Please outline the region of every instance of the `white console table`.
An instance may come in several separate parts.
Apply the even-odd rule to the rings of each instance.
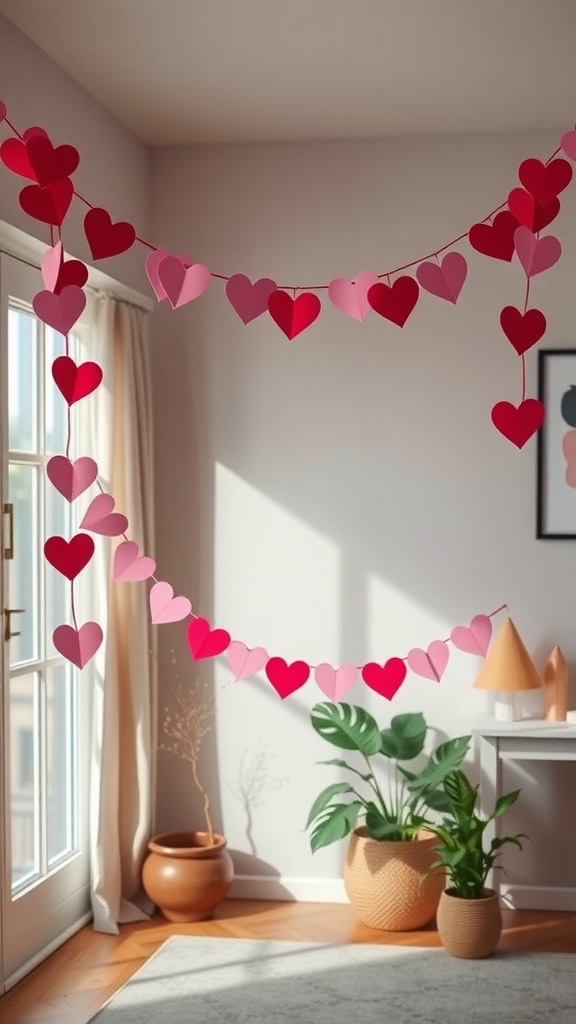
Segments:
[[[507,761],[576,761],[576,725],[564,722],[547,722],[529,719],[513,722],[499,722],[488,718],[477,720],[472,730],[475,737],[479,757],[480,779],[480,807],[483,814],[489,813],[502,793],[503,764]],[[576,911],[576,877],[572,887],[516,885],[498,882],[498,871],[490,884],[499,891],[504,905],[517,909],[560,910]],[[486,831],[487,840],[500,833],[501,819],[497,818]]]

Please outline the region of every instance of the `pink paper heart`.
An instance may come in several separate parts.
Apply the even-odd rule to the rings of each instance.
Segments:
[[[466,653],[486,657],[492,633],[492,624],[490,618],[484,615],[477,615],[471,621],[469,627],[457,626],[452,630],[450,638],[455,647]]]
[[[421,287],[432,294],[455,304],[461,291],[467,276],[467,262],[462,254],[455,252],[446,254],[439,264],[431,262],[425,262],[419,265],[416,271],[416,279]]]
[[[252,283],[248,277],[242,274],[235,274],[227,282],[225,291],[230,304],[245,325],[261,315],[268,310],[268,300],[271,294],[278,289],[275,282],[267,278],[263,278]]]
[[[560,242],[556,237],[551,235],[538,238],[525,226],[519,226],[514,233],[514,241],[516,252],[527,278],[529,278],[549,269],[559,260],[562,251]]]
[[[223,653],[230,644],[230,635],[225,629],[211,629],[210,623],[206,619],[199,617],[191,620],[187,628],[187,640],[192,657],[196,660],[213,657]]]
[[[180,621],[188,616],[191,611],[191,603],[188,598],[181,596],[174,597],[173,587],[167,582],[161,581],[154,584],[150,591],[149,600],[152,624],[163,624]]]
[[[169,298],[158,277],[158,268],[163,259],[170,255],[168,252],[161,249],[155,249],[150,252],[145,262],[145,270],[149,281],[159,302]],[[191,260],[184,254],[175,254],[185,267],[191,266]]]
[[[115,504],[114,498],[110,494],[101,493],[92,500],[86,511],[79,527],[104,536],[117,536],[124,533],[128,527],[128,521],[125,515],[113,511]]]
[[[82,625],[78,631],[69,625],[62,625],[56,628],[53,633],[53,644],[57,651],[65,658],[81,669],[89,662],[102,643],[103,635],[101,627],[96,622],[87,622]]]
[[[566,156],[571,160],[576,161],[576,130],[571,130],[563,135],[561,139],[561,148]]]
[[[52,248],[48,249],[42,258],[41,263],[41,272],[43,281],[46,288],[50,293],[55,291],[63,260],[63,251],[62,242],[58,241]]]
[[[88,457],[80,457],[74,462],[64,456],[53,456],[48,462],[46,468],[47,475],[54,487],[70,502],[74,500],[82,493],[96,480],[98,473],[98,467],[95,461]]]
[[[151,577],[155,572],[156,564],[153,558],[140,555],[138,545],[133,541],[124,541],[118,545],[114,553],[113,570],[112,575],[114,580],[128,582],[142,581]]]
[[[33,298],[32,303],[35,314],[39,319],[62,335],[67,335],[83,313],[86,303],[86,295],[78,285],[72,284],[64,287],[58,295],[47,290],[37,293]]]
[[[358,675],[358,669],[355,665],[349,664],[342,665],[337,669],[327,663],[322,663],[315,668],[315,679],[319,687],[326,696],[332,701],[338,702],[349,692],[356,682]]]
[[[448,662],[449,656],[449,650],[447,644],[442,641],[433,641],[428,647],[426,651],[419,648],[412,649],[408,654],[406,659],[409,668],[415,673],[426,678],[439,682],[444,672]]]
[[[233,672],[235,680],[243,679],[256,674],[264,668],[268,660],[268,655],[265,649],[258,647],[250,649],[240,641],[232,641],[226,651],[226,657],[231,670]]]
[[[206,291],[211,282],[211,274],[208,268],[200,264],[193,264],[186,268],[179,257],[171,255],[163,258],[158,264],[157,273],[158,280],[164,289],[173,308],[177,308],[197,298]]]
[[[369,288],[378,283],[378,276],[370,270],[364,270],[357,274],[355,280],[351,281],[343,278],[337,278],[331,281],[328,287],[329,300],[342,312],[359,322],[363,322],[371,309],[367,296]]]

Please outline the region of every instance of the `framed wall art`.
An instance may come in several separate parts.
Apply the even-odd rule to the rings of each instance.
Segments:
[[[545,419],[537,440],[537,522],[536,535],[538,539],[576,539],[576,349],[541,349],[538,354],[538,395],[545,408]]]

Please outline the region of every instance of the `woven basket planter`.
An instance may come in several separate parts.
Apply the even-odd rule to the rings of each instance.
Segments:
[[[434,848],[438,842],[437,837],[423,831],[416,840],[403,842],[379,841],[370,838],[365,827],[358,827],[350,837],[344,869],[344,885],[351,904],[360,920],[371,927],[388,931],[407,931],[423,928],[434,918],[446,879],[442,872],[435,872],[423,881],[422,876],[438,858]]]
[[[468,959],[479,959],[491,955],[497,947],[502,931],[502,917],[499,896],[492,890],[486,888],[484,897],[476,900],[462,899],[449,890],[444,891],[441,896],[437,914],[437,927],[443,945],[451,956]]]

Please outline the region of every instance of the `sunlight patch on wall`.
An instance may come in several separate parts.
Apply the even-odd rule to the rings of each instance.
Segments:
[[[410,595],[375,574],[369,573],[366,581],[367,603],[367,658],[382,661],[392,656],[404,657],[412,647],[419,646],[425,647],[433,640],[446,639],[455,623],[450,623]]]

